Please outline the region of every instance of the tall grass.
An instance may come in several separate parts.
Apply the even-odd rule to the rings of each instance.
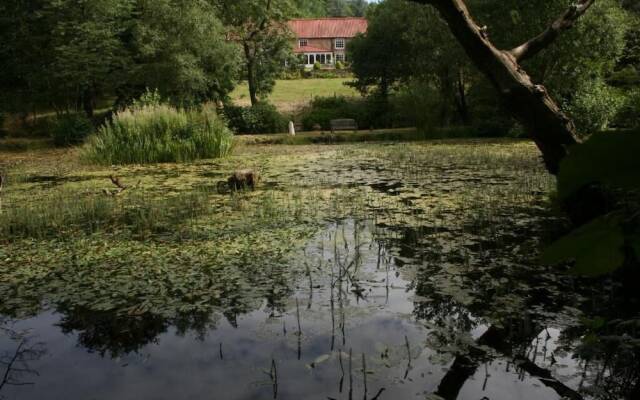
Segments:
[[[156,234],[177,234],[186,226],[209,210],[210,193],[205,190],[198,190],[174,196],[167,196],[160,198],[149,196],[145,192],[134,193],[121,197],[111,197],[100,194],[78,193],[74,191],[62,190],[42,197],[38,201],[9,204],[4,209],[0,208],[0,242],[26,238],[43,239],[54,237],[61,238],[79,234],[91,234],[99,232],[110,233],[117,233],[123,236],[132,235],[136,237],[145,237]]]
[[[160,104],[154,104],[125,110],[116,114],[111,122],[107,122],[88,142],[82,153],[83,158],[92,163],[104,165],[161,163],[166,162],[186,162],[199,159],[224,157],[231,152],[233,141],[233,134],[216,114],[210,110],[196,111],[187,111]]]

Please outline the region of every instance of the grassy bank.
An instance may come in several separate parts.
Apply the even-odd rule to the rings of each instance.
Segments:
[[[286,134],[252,135],[245,135],[237,136],[236,139],[239,144],[256,145],[300,145],[323,144],[358,143],[393,142],[415,142],[439,139],[465,139],[472,140],[474,131],[469,127],[453,127],[451,128],[434,128],[426,132],[412,128],[391,129],[348,131],[337,132],[333,134],[330,132],[305,132],[299,133],[293,136]],[[477,139],[481,141],[484,139]]]
[[[358,97],[359,93],[353,88],[343,85],[351,79],[337,78],[330,78],[328,79],[310,79],[288,80],[278,80],[273,92],[267,99],[278,108],[282,113],[291,113],[310,102],[314,97],[323,96],[321,97],[332,96]],[[238,85],[230,95],[235,104],[242,105],[250,105],[247,82],[245,82]]]

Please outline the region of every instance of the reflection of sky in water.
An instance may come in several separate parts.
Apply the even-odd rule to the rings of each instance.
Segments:
[[[359,230],[360,252],[356,257],[353,222],[345,226],[348,248],[344,246],[341,227],[338,241],[334,242],[334,230],[321,233],[295,262],[306,259],[312,271],[312,282],[302,279],[296,283],[296,297],[287,299],[285,315],[267,308],[266,301],[261,309],[238,317],[236,329],[221,317],[215,330],[211,330],[201,339],[191,332],[181,336],[172,327],[136,354],[129,354],[115,359],[88,352],[78,344],[76,333],[64,335],[56,325],[60,317],[52,312],[16,323],[14,330],[30,329],[31,340],[43,342],[47,350],[46,354],[28,365],[40,374],[29,378],[33,385],[5,386],[0,394],[9,399],[268,399],[274,396],[274,375],[271,371],[272,359],[277,367],[277,399],[347,399],[349,391],[348,361],[346,354],[352,350],[353,399],[365,398],[361,354],[366,353],[368,400],[384,389],[378,399],[421,399],[436,391],[451,364],[451,357],[443,364],[437,363],[438,350],[425,347],[430,328],[413,316],[414,294],[408,287],[413,276],[409,265],[398,268],[392,256],[374,239],[368,229]],[[491,362],[480,365],[460,389],[459,399],[552,399],[560,397],[537,379],[520,372],[506,358],[498,358]],[[4,336],[0,340],[0,353],[11,355],[18,343]],[[341,264],[347,266],[354,262],[350,273],[357,285],[352,284],[335,261],[334,249],[338,249]],[[576,373],[570,356],[558,360],[567,367],[557,369],[570,377]],[[546,352],[553,352],[558,331],[551,330]],[[339,275],[344,277],[343,293],[330,289]],[[469,333],[476,339],[486,331],[487,326],[479,326]],[[297,335],[296,298],[299,305],[302,335]],[[549,366],[546,354],[536,356],[540,365]],[[575,388],[579,381],[574,377],[567,383]]]

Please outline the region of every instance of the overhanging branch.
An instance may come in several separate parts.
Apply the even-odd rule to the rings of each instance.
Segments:
[[[567,11],[559,18],[552,23],[544,32],[521,45],[513,49],[508,52],[519,62],[525,60],[534,56],[554,42],[562,31],[570,29],[581,16],[585,14],[590,7],[594,4],[595,0],[578,0],[578,2],[571,5]]]

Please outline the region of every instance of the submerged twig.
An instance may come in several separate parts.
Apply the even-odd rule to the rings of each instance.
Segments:
[[[367,386],[367,379],[366,360],[365,353],[362,353],[362,363],[363,377],[364,387],[364,391],[363,400],[367,400],[368,389]]]
[[[381,395],[386,389],[387,388],[381,388],[377,393],[371,400],[378,400]]]
[[[350,347],[349,354],[349,400],[352,400],[353,394],[353,383],[352,364],[352,350]]]
[[[412,367],[411,362],[411,355],[410,344],[407,336],[405,334],[405,343],[407,351],[408,361],[407,367],[405,372],[404,379],[407,379],[409,372],[410,371]]]
[[[297,352],[298,360],[302,359],[301,358],[301,342],[302,332],[301,327],[300,312],[299,305],[299,301],[296,297],[296,312],[298,328],[298,332],[296,333],[297,337],[297,348],[298,346]]]
[[[117,188],[116,190],[112,191],[105,189],[102,191],[107,195],[113,196],[117,196],[119,195],[126,190],[131,189],[131,187],[123,184],[120,179],[120,178],[114,175],[110,175],[109,178],[111,181]],[[137,188],[141,185],[141,180],[139,180],[135,186],[132,188]]]
[[[275,361],[276,360],[272,358],[271,368],[270,372],[270,376],[272,381],[273,387],[273,394],[274,394],[273,398],[275,399],[277,398],[278,390],[278,382],[277,369]]]

